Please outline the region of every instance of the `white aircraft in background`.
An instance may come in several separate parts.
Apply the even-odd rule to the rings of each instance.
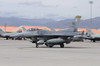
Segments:
[[[9,33],[4,32],[1,28],[0,31],[0,36],[7,39],[6,40],[10,39],[8,38],[12,38],[13,41],[14,39],[15,38],[9,36],[14,35],[18,33],[19,33],[19,31],[15,32]],[[23,27],[22,26],[22,30],[25,31],[27,29]]]
[[[86,28],[88,36],[88,39],[93,41],[94,42],[99,41],[100,39],[100,34],[95,34],[90,30],[92,29]]]

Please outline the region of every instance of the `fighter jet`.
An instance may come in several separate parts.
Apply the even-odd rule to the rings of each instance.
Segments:
[[[20,32],[17,31],[17,32],[8,33],[4,32],[1,28],[0,31],[0,36],[7,39],[6,40],[10,39],[8,38],[12,38],[13,41],[14,39],[14,38],[10,36],[13,35],[14,35]],[[22,30],[25,31],[27,29],[23,27],[22,26]]]
[[[76,17],[72,23],[72,25],[70,27],[63,30],[55,31],[50,31],[41,29],[37,29],[31,28],[23,32],[16,35],[12,35],[12,37],[24,37],[31,38],[32,41],[31,42],[36,44],[36,48],[40,47],[39,46],[39,45],[43,45],[44,44],[48,47],[53,47],[55,45],[60,45],[61,48],[64,48],[64,43],[68,44],[69,43],[72,41],[73,36],[77,35],[77,31],[76,33],[78,26],[77,28],[78,23],[80,20],[81,16],[76,16]]]
[[[87,32],[87,37],[89,38],[86,38],[92,41],[95,42],[100,40],[100,34],[94,34],[91,30],[90,28],[86,28]]]

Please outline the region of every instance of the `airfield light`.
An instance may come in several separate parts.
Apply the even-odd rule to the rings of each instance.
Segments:
[[[89,1],[90,7],[90,20],[92,26],[92,7],[93,1]]]

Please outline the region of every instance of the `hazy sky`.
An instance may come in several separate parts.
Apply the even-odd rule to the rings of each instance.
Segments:
[[[72,18],[77,15],[80,15],[84,18],[82,19],[86,19],[90,18],[90,7],[89,0],[0,0],[0,16],[5,17],[18,17],[33,18],[46,18],[61,19],[68,18]],[[94,1],[93,6],[93,17],[100,17],[100,0],[91,0]]]

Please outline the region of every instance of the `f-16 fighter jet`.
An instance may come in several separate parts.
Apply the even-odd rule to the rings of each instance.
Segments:
[[[61,48],[64,48],[64,43],[68,44],[69,43],[71,42],[73,37],[76,35],[77,35],[78,22],[80,21],[81,16],[76,16],[72,23],[72,25],[68,28],[62,30],[56,31],[50,31],[36,28],[31,28],[21,33],[14,35],[11,36],[14,37],[24,37],[31,38],[32,41],[31,42],[36,44],[37,49],[39,46],[39,45],[43,45],[44,44],[48,47],[53,47],[55,45],[60,45]]]

